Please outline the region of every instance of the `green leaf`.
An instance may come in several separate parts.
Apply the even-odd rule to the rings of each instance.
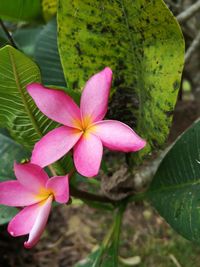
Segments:
[[[118,250],[116,250],[115,245],[113,242],[112,244],[106,251],[106,253],[104,253],[101,265],[101,267],[117,267],[118,265]]]
[[[200,121],[197,121],[185,132],[177,140],[160,165],[151,185],[148,194],[152,203],[158,211],[174,229],[186,238],[200,243],[200,162]]]
[[[62,68],[58,51],[57,42],[57,25],[55,17],[54,19],[50,21],[47,25],[34,28],[23,28],[19,29],[15,32],[14,32],[13,36],[18,48],[22,51],[27,55],[31,56],[36,62],[40,68],[42,79],[43,84],[50,86],[54,85],[54,87],[59,86],[66,87],[66,84]]]
[[[36,61],[40,67],[42,78],[43,83],[47,85],[51,85],[66,86],[66,84],[62,68],[58,51],[57,42],[57,26],[56,19],[54,19],[48,23],[43,29],[40,33],[37,39],[35,46],[34,57]]]
[[[38,36],[43,28],[41,25],[40,27],[30,28],[20,28],[16,30],[13,34],[13,37],[16,44],[18,48],[22,51],[27,55],[33,57],[36,41],[38,38]]]
[[[46,21],[50,20],[56,13],[57,9],[57,0],[42,0],[42,3],[43,15]]]
[[[13,179],[15,178],[13,170],[13,165],[14,161],[20,162],[23,159],[25,159],[29,157],[29,153],[20,145],[18,144],[13,140],[9,137],[5,135],[5,131],[1,129],[0,130],[0,157],[1,161],[0,176],[0,181],[8,180]]]
[[[95,259],[99,258],[100,254],[101,255],[101,248],[99,248],[97,249],[89,255],[86,259],[82,260],[74,266],[77,267],[97,267],[97,266],[99,267],[100,265],[96,265],[92,264],[95,262]]]
[[[9,136],[9,134],[6,128],[0,128],[0,133],[6,136]]]
[[[19,210],[17,208],[2,206],[4,205],[0,205],[0,225],[8,223],[18,212]]]
[[[29,21],[41,19],[42,14],[42,10],[40,0],[13,0],[1,0],[0,3],[0,18],[5,19],[11,21]]]
[[[2,133],[6,132],[2,129],[0,129],[0,157],[1,161],[0,176],[0,181],[10,180],[15,178],[13,170],[13,164],[15,160],[19,162],[23,159],[27,158],[30,154],[23,148],[22,147],[7,136]],[[0,224],[3,224],[8,222],[18,211],[16,208],[7,207],[2,205],[0,205]]]
[[[107,249],[105,253],[103,255],[103,251],[102,247],[99,248],[93,252],[85,259],[79,262],[75,267],[117,267],[118,265],[118,260],[116,256],[115,258],[115,255],[113,247],[111,245],[111,247]]]
[[[175,105],[180,82],[184,59],[184,40],[178,23],[162,0],[143,0],[103,1],[75,0],[67,1],[63,0],[59,0],[58,11],[58,36],[59,50],[65,76],[69,87],[76,89],[81,89],[89,77],[106,66],[110,66],[114,72],[114,77],[113,88],[118,92],[122,92],[122,95],[131,95],[126,102],[122,103],[122,98],[118,97],[117,109],[115,105],[115,113],[121,112],[118,117],[122,120],[124,115],[124,109],[128,107],[131,117],[129,121],[130,124],[136,124],[136,131],[145,138],[148,144],[145,149],[140,152],[141,157],[154,148],[160,147],[164,143],[169,132],[172,116],[171,114]]]
[[[32,149],[33,145],[46,133],[57,125],[41,113],[33,102],[31,98],[28,94],[25,88],[28,84],[35,82],[40,82],[40,73],[36,64],[30,59],[20,52],[10,46],[6,46],[0,50],[0,63],[1,61],[0,70],[0,125],[8,129],[12,137],[18,142],[22,144],[27,148]]]
[[[0,26],[0,48],[9,43],[7,39],[7,37],[4,32],[1,28]]]
[[[98,191],[99,189],[100,191],[100,183],[101,185],[100,181],[94,178],[95,179],[88,179],[87,177],[83,176],[78,173],[74,172],[76,173],[71,177],[71,184],[75,186],[76,187],[81,186],[81,184],[87,187],[87,191],[92,192],[93,192],[93,193]]]

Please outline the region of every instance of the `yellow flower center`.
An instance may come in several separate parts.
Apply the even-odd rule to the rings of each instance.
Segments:
[[[92,124],[92,120],[90,116],[85,116],[82,120],[82,129],[84,132],[88,129],[89,129]]]
[[[36,196],[36,198],[39,202],[40,201],[47,199],[51,194],[53,198],[54,196],[54,192],[52,190],[44,188],[41,188],[39,192]]]
[[[82,133],[83,131],[84,137],[87,137],[89,133],[93,132],[95,128],[96,127],[92,125],[93,122],[91,116],[84,116],[86,117],[82,118],[82,120],[75,120],[74,123],[74,127],[79,129]]]

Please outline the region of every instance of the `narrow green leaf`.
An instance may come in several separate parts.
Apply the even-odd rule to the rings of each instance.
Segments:
[[[200,121],[197,121],[178,139],[163,160],[154,178],[148,193],[152,203],[158,211],[174,229],[186,238],[200,243]]]
[[[119,92],[123,95],[129,95],[126,102],[121,103],[121,96],[117,100],[117,109],[115,104],[114,113],[119,115],[116,119],[123,120],[125,108],[129,110],[129,123],[136,126],[136,131],[146,139],[148,144],[144,150],[139,153],[141,157],[152,149],[161,146],[165,141],[168,134],[171,122],[173,109],[176,102],[184,60],[184,40],[178,23],[162,0],[142,0],[104,1],[74,0],[67,1],[63,0],[59,0],[58,11],[58,36],[59,50],[66,79],[69,87],[80,90],[90,76],[106,66],[110,66],[114,72],[114,78],[113,87],[116,92],[116,97]]]
[[[99,248],[97,249],[89,255],[86,259],[82,260],[74,266],[77,267],[100,267],[100,265],[98,265],[94,266],[93,264],[95,260],[95,259],[99,258],[99,257],[101,254],[101,248]]]
[[[51,85],[66,86],[66,84],[62,68],[58,51],[57,42],[57,25],[55,17],[54,19],[47,24],[40,33],[35,44],[34,58],[40,67],[42,78],[43,83],[47,85]]]
[[[46,133],[57,125],[41,113],[33,102],[31,98],[28,94],[25,87],[29,84],[35,82],[40,82],[40,73],[36,64],[30,59],[17,50],[10,46],[6,46],[0,50],[0,63],[1,61],[0,70],[0,125],[8,129],[12,137],[27,148],[32,149],[33,145]]]
[[[1,0],[0,3],[0,18],[2,18],[11,21],[24,21],[41,20],[42,12],[42,10],[40,0]]]

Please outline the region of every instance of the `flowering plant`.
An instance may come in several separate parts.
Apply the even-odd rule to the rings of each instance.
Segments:
[[[102,156],[103,144],[113,150],[120,150],[126,152],[136,151],[142,149],[145,145],[145,141],[138,136],[133,130],[126,125],[120,122],[111,120],[103,121],[102,120],[106,113],[109,94],[112,78],[112,71],[108,67],[91,78],[88,82],[83,92],[80,110],[72,98],[63,92],[45,88],[39,84],[31,84],[27,86],[28,93],[32,96],[38,107],[45,115],[54,120],[65,125],[51,131],[36,144],[31,157],[31,163],[19,165],[15,163],[14,170],[18,181],[9,181],[0,183],[0,203],[8,206],[25,207],[19,214],[12,219],[8,226],[9,233],[13,236],[19,236],[29,233],[29,239],[25,244],[25,248],[30,248],[36,244],[46,225],[52,202],[54,200],[60,203],[66,203],[69,199],[69,191],[68,176],[56,176],[48,180],[48,176],[41,167],[45,167],[53,163],[69,151],[74,145],[74,160],[77,171],[81,174],[90,177],[97,175],[99,170]]]
[[[0,21],[4,32],[2,48],[0,50],[0,152],[1,165],[0,176],[0,219],[3,218],[2,223],[8,223],[8,232],[13,236],[30,235],[24,244],[27,249],[37,244],[45,229],[53,203],[73,205],[77,199],[81,200],[81,204],[108,210],[113,214],[113,222],[101,245],[92,252],[85,264],[76,266],[118,266],[118,252],[122,219],[128,203],[147,199],[175,230],[190,240],[199,241],[198,191],[199,171],[199,121],[177,140],[159,167],[155,161],[160,163],[159,154],[165,143],[171,126],[172,116],[178,93],[183,65],[184,55],[184,41],[177,22],[162,0],[154,1],[135,1],[138,3],[121,2],[81,1],[83,2],[58,0],[58,5],[50,13],[49,6],[43,5],[43,11],[36,5],[31,11],[25,7],[21,12],[21,20],[34,22],[43,13],[43,27],[31,30],[32,23],[27,23],[29,41],[23,35],[23,25],[14,25],[22,35],[22,40],[14,29],[8,30],[9,24],[6,19],[20,20],[10,11],[2,16],[6,21]],[[113,177],[123,168],[119,180]],[[0,3],[0,16],[2,11]]]

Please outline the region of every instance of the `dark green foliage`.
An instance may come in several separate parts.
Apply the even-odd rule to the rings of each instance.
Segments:
[[[200,121],[197,121],[194,125],[185,132],[175,143],[162,162],[155,176],[148,192],[150,200],[157,210],[174,229],[186,238],[200,243],[200,165]]]
[[[36,61],[40,67],[42,78],[42,82],[46,85],[51,85],[66,86],[66,82],[65,81],[63,72],[58,51],[57,42],[57,27],[56,20],[55,18],[47,24],[39,34],[36,42],[35,45],[34,57]]]

